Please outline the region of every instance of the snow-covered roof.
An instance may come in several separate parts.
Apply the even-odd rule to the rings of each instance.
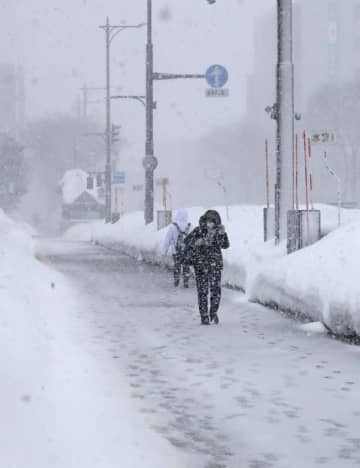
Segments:
[[[81,169],[74,169],[66,171],[63,177],[59,182],[62,192],[62,199],[64,204],[70,204],[74,202],[82,193],[86,192],[90,195],[99,203],[104,204],[103,199],[99,195],[99,190],[95,182],[93,190],[87,189],[87,179],[89,175],[87,172]]]

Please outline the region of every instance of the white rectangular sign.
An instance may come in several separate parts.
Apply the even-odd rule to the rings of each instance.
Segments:
[[[229,95],[229,89],[227,88],[208,88],[206,91],[206,97],[228,97]]]
[[[333,130],[322,130],[318,131],[312,131],[311,134],[311,141],[313,145],[318,145],[335,144],[336,142],[336,132]]]

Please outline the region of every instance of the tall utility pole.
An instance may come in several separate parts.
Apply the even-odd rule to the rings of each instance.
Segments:
[[[108,223],[112,221],[112,210],[111,206],[112,194],[112,183],[111,152],[112,140],[111,117],[111,107],[110,84],[110,46],[112,41],[118,33],[126,29],[136,29],[144,26],[143,22],[137,25],[110,25],[109,17],[107,17],[105,26],[100,26],[101,29],[105,30],[106,36],[105,35],[106,43],[106,121],[105,135],[106,145],[106,153],[105,176],[105,222]]]
[[[109,17],[106,17],[106,26],[99,26],[105,30],[106,59],[106,85],[105,108],[106,113],[105,130],[106,155],[105,170],[105,222],[110,224],[112,216],[111,200],[112,196],[111,171],[111,110],[110,87],[110,51],[111,33],[114,28],[109,22]]]
[[[112,219],[112,209],[111,205],[112,197],[112,187],[111,180],[112,176],[111,165],[111,111],[110,88],[110,33],[111,31],[109,21],[109,17],[107,17],[105,30],[106,34],[106,127],[105,131],[106,135],[106,154],[105,177],[105,204],[106,208],[105,217],[105,222],[110,223]]]
[[[293,37],[292,0],[277,0],[278,13],[278,53],[277,76],[277,102],[276,168],[275,205],[275,239],[277,243],[286,238],[287,234],[287,212],[294,209],[294,189],[293,185],[294,177],[294,78],[293,51]]]
[[[148,224],[152,222],[154,218],[154,172],[158,164],[158,161],[154,154],[154,147],[153,112],[155,107],[154,96],[154,80],[183,79],[192,79],[205,78],[205,74],[180,74],[158,73],[154,73],[154,68],[152,34],[152,0],[147,0],[147,33],[146,56],[146,95],[145,99],[146,115],[146,132],[145,155],[143,162],[143,166],[145,170],[145,194],[144,211],[145,223]]]
[[[153,54],[152,31],[152,0],[147,0],[147,33],[146,56],[146,96],[145,100],[146,108],[146,130],[145,157],[143,163],[145,171],[145,200],[144,213],[145,223],[148,224],[152,222],[154,217],[154,171],[157,166],[157,160],[154,155],[153,126],[154,95],[153,88]]]

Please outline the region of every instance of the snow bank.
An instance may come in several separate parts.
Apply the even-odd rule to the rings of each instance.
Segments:
[[[359,284],[360,262],[360,223],[346,225],[338,229],[316,244],[293,254],[280,259],[272,265],[268,264],[255,280],[249,292],[249,298],[260,302],[275,304],[283,309],[288,309],[295,312],[324,322],[336,333],[351,333],[355,331],[360,335],[360,291]]]
[[[57,273],[34,258],[35,247],[29,231],[25,230],[0,212],[0,251],[1,259],[0,282],[1,296],[0,321],[0,351],[1,355],[0,376],[0,466],[8,468],[26,467],[31,468],[105,468],[136,468],[144,466],[154,468],[173,466],[181,468],[188,466],[177,450],[146,427],[133,400],[129,399],[130,389],[113,363],[94,355],[93,350],[87,346],[91,341],[92,332],[80,319],[82,305],[63,276]]]
[[[323,321],[339,332],[357,328],[357,300],[352,295],[354,291],[347,293],[348,277],[352,278],[354,265],[348,257],[356,258],[360,254],[360,250],[351,235],[355,223],[360,223],[360,210],[342,210],[343,228],[337,230],[337,208],[326,205],[319,205],[315,207],[321,210],[323,235],[336,231],[315,245],[287,257],[285,242],[275,248],[273,241],[263,243],[263,208],[259,206],[231,206],[227,220],[225,207],[218,207],[230,239],[231,247],[224,252],[224,282],[247,291],[250,300],[278,306],[311,319]],[[100,242],[110,247],[121,249],[134,257],[158,263],[171,264],[171,259],[161,257],[161,248],[167,229],[157,231],[155,225],[144,226],[142,211],[126,215],[115,225],[107,225],[101,222],[75,226],[66,233],[66,238]],[[191,222],[196,225],[205,208],[197,207],[188,209]],[[352,245],[344,251],[343,244]],[[351,303],[346,302],[347,297],[352,297]],[[314,265],[319,266],[314,273]],[[358,253],[353,256],[352,251]]]

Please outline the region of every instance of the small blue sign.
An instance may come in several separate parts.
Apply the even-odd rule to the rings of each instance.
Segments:
[[[150,170],[152,171],[156,169],[158,165],[158,161],[156,157],[152,156],[146,156],[143,160],[143,166],[146,170]]]
[[[221,88],[227,83],[229,76],[228,72],[224,66],[216,64],[211,66],[207,69],[206,74],[205,76],[208,84],[213,88]]]
[[[125,172],[118,172],[113,175],[113,184],[119,185],[121,184],[125,184]]]

